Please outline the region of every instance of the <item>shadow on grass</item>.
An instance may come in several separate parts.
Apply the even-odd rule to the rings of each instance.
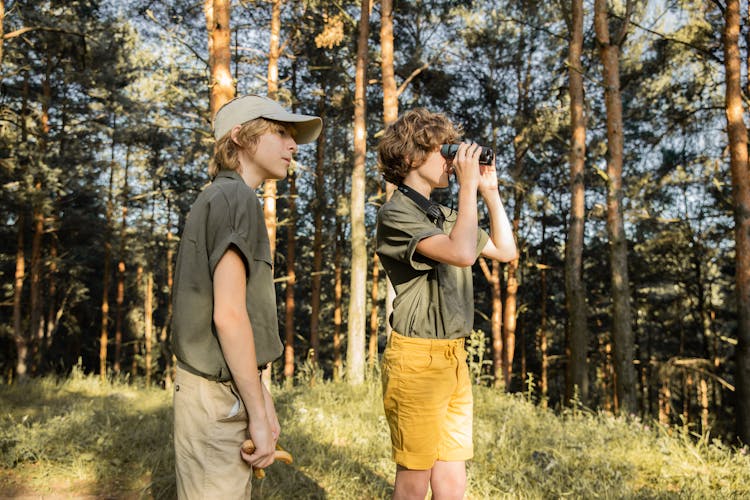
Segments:
[[[113,498],[174,497],[173,453],[171,449],[171,407],[155,390],[144,395],[148,400],[145,406],[141,404],[141,390],[125,387],[123,391],[92,395],[86,388],[71,388],[65,382],[55,385],[48,378],[0,389],[0,405],[4,410],[0,423],[0,467],[0,497],[52,495],[60,498],[82,497]]]
[[[367,458],[352,452],[348,447],[336,446],[317,441],[314,435],[306,432],[290,430],[284,434],[284,442],[295,443],[295,450],[290,450],[294,456],[294,464],[290,465],[280,464],[271,466],[263,480],[253,479],[253,498],[261,499],[311,499],[390,498],[393,488],[388,478],[384,477],[366,463]]]
[[[52,495],[63,498],[144,498],[167,499],[176,498],[172,428],[173,415],[170,394],[133,388],[102,395],[92,395],[86,390],[67,387],[64,382],[57,386],[48,382],[33,381],[25,385],[0,387],[0,406],[5,411],[0,417],[0,498]],[[266,480],[253,480],[253,498],[325,498],[329,497],[318,483],[297,467],[278,464],[269,469]]]

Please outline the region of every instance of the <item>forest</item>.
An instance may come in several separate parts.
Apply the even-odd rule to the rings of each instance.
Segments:
[[[316,143],[301,146],[285,181],[267,182],[259,189],[273,250],[278,312],[285,353],[270,369],[271,382],[292,386],[318,380],[342,380],[354,386],[375,375],[388,333],[389,286],[374,251],[375,215],[391,190],[377,173],[376,144],[385,127],[405,110],[420,107],[442,112],[464,128],[465,136],[496,151],[501,193],[521,251],[518,259],[505,265],[479,259],[474,267],[475,327],[470,340],[473,381],[498,391],[528,393],[538,406],[560,409],[574,405],[681,426],[737,444],[750,442],[750,193],[746,117],[750,97],[748,5],[737,0],[496,0],[488,1],[93,0],[0,0],[0,283],[0,368],[5,385],[52,374],[64,377],[74,371],[170,389],[174,362],[170,344],[172,273],[182,227],[193,199],[210,181],[207,171],[213,149],[212,118],[219,106],[236,95],[267,94],[297,112],[322,116],[325,128]],[[456,183],[437,198],[455,207]],[[480,226],[488,215],[480,206]]]

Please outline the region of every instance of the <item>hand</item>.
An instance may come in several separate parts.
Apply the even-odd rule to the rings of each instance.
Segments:
[[[494,158],[491,165],[480,165],[480,174],[478,188],[480,194],[485,198],[497,194],[499,195],[498,188],[498,178]]]
[[[456,175],[456,179],[460,186],[472,189],[476,189],[479,183],[480,175],[479,161],[479,156],[481,152],[481,147],[477,144],[461,143],[452,162],[453,169]]]
[[[243,460],[255,468],[261,469],[270,466],[274,461],[274,455],[276,442],[273,436],[272,426],[267,416],[260,418],[250,419],[248,426],[250,437],[255,446],[255,449],[252,454],[248,454],[242,449],[241,454]]]

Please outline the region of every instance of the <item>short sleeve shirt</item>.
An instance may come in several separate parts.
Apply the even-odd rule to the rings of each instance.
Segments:
[[[238,251],[245,263],[247,285],[246,290],[246,303],[253,331],[257,360],[259,367],[281,356],[283,347],[279,336],[271,253],[262,207],[255,193],[235,171],[220,171],[213,182],[197,197],[186,220],[178,252],[173,295],[173,347],[177,359],[189,369],[209,379],[223,381],[230,380],[231,376],[220,347],[213,319],[213,275],[217,264],[231,246]]]
[[[379,209],[377,220],[376,250],[396,292],[390,323],[395,331],[404,336],[434,339],[454,339],[468,336],[473,328],[474,308],[472,272],[470,267],[459,267],[434,261],[416,252],[416,247],[420,240],[442,233],[449,234],[455,224],[457,214],[447,207],[439,206],[446,217],[443,229],[437,227],[415,202],[399,191],[394,191],[390,200]],[[478,232],[477,257],[481,252],[490,237],[480,228]]]

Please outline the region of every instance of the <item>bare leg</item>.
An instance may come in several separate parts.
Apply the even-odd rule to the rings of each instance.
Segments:
[[[434,500],[458,500],[463,499],[467,485],[466,469],[464,461],[436,461],[432,469],[432,473],[430,479],[430,483],[432,490],[432,496]]]
[[[392,500],[424,500],[428,491],[432,469],[424,470],[414,470],[405,468],[397,464],[395,483]]]

